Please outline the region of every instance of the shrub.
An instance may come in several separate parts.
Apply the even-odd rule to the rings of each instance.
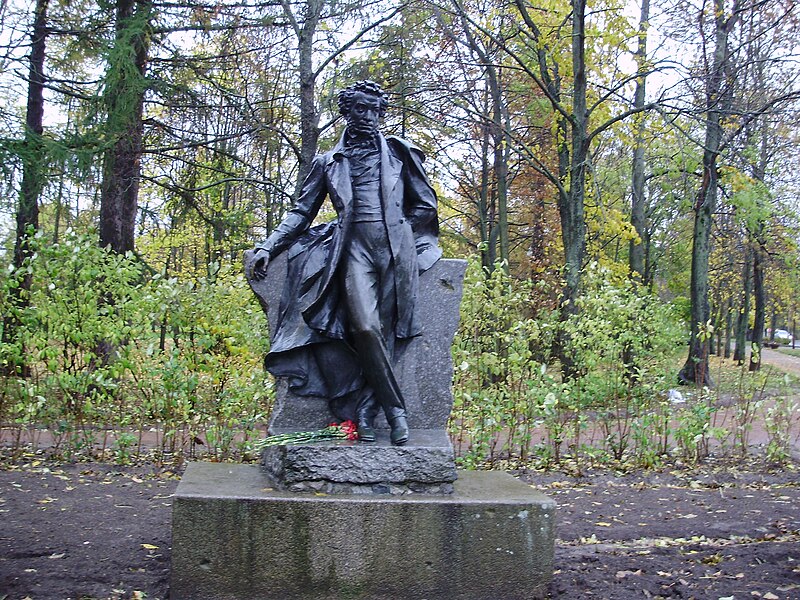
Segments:
[[[36,238],[36,253],[27,268],[31,270],[34,282],[29,306],[19,314],[21,326],[16,343],[0,347],[4,360],[17,360],[23,353],[31,371],[28,379],[4,378],[0,419],[15,429],[18,443],[23,437],[19,432],[44,425],[54,437],[55,446],[68,454],[99,443],[105,450],[109,436],[116,438],[115,448],[119,455],[132,456],[130,431],[137,432],[136,454],[141,448],[143,434],[153,429],[160,450],[181,453],[193,450],[199,441],[218,459],[231,456],[246,448],[248,438],[264,423],[271,405],[271,385],[265,379],[261,363],[268,344],[265,320],[243,276],[230,268],[213,268],[215,277],[186,281],[149,274],[141,261],[131,255],[122,256],[96,246],[96,237],[68,232],[57,245]]]
[[[551,293],[530,281],[515,281],[498,268],[488,276],[473,262],[466,275],[461,325],[453,349],[456,370],[451,433],[466,465],[491,464],[499,458],[527,461],[533,457],[545,462],[560,461],[566,449],[576,457],[582,452],[598,458],[598,449],[617,461],[631,453],[638,453],[642,463],[653,463],[656,455],[667,451],[671,414],[664,392],[673,375],[671,359],[682,337],[680,322],[671,308],[625,279],[613,277],[609,271],[593,265],[584,273],[585,288],[578,313],[562,323],[554,310],[542,310],[532,315],[529,306],[541,306],[534,296]],[[557,336],[572,358],[575,374],[569,380],[562,380],[558,363],[550,352]],[[588,442],[583,439],[590,422],[594,424]]]

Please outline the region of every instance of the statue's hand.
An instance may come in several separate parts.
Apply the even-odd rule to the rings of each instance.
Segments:
[[[258,281],[262,280],[266,277],[270,258],[269,252],[262,248],[258,248],[251,264],[250,269],[249,278]]]

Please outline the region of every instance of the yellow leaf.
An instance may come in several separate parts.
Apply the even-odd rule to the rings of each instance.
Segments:
[[[611,527],[611,523],[605,522],[598,522],[594,524],[597,526],[604,527]]]
[[[159,547],[154,545],[148,544],[141,544],[141,545],[144,549],[151,550],[157,550],[158,548]]]
[[[617,571],[616,576],[616,578],[621,579],[633,575],[641,575],[642,573],[641,569],[640,569],[636,571],[625,570]]]

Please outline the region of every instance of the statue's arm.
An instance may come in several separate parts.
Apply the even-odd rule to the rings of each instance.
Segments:
[[[289,247],[293,241],[309,228],[317,214],[327,194],[324,170],[325,159],[322,154],[313,159],[311,171],[304,182],[299,198],[293,207],[267,240],[257,245],[255,249],[268,253],[270,260]]]
[[[424,154],[417,148],[408,144],[407,148],[405,176],[405,209],[406,215],[415,231],[426,230],[438,234],[438,216],[437,209],[438,203],[436,194],[423,167]]]

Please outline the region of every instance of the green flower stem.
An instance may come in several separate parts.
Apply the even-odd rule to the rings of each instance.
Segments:
[[[281,434],[269,437],[258,441],[253,445],[256,450],[261,450],[266,447],[280,445],[296,444],[315,441],[319,441],[327,439],[346,439],[347,434],[338,428],[327,428],[319,431],[293,432]]]

